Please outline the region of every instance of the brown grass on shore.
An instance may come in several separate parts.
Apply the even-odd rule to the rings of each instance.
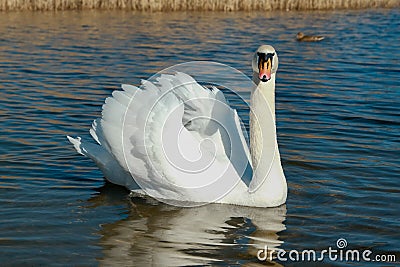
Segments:
[[[286,11],[293,10],[318,10],[351,9],[376,8],[380,7],[387,8],[400,7],[400,0],[0,0],[0,11],[15,10],[64,10],[79,9],[116,9],[146,11],[241,11],[260,10],[264,11],[273,10],[282,10]]]

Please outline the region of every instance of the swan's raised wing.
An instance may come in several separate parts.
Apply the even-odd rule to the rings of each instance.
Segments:
[[[231,108],[221,91],[214,87],[211,90],[200,85],[190,76],[184,73],[179,72],[174,75],[162,75],[160,80],[167,80],[176,96],[183,101],[185,107],[182,122],[189,131],[199,134],[203,139],[213,135],[218,131],[221,136],[222,146],[224,150],[224,154],[230,161],[236,170],[238,174],[248,186],[252,176],[251,162],[249,150],[244,136],[242,124],[236,110]]]
[[[103,171],[107,179],[114,183],[112,169],[116,162],[125,175],[123,182],[119,177],[117,183],[125,186],[132,190],[136,190],[136,183],[149,195],[158,199],[197,202],[212,202],[221,198],[233,189],[245,192],[247,188],[241,180],[241,175],[245,172],[248,160],[247,146],[240,128],[239,119],[235,110],[231,109],[220,91],[216,89],[210,90],[199,85],[190,76],[177,72],[175,75],[162,75],[155,82],[143,81],[140,88],[129,85],[122,85],[123,91],[115,91],[104,103],[101,119],[94,122],[90,132],[99,145],[84,145],[77,139],[70,140],[76,148],[82,150],[99,165],[104,165],[108,172]],[[102,157],[97,150],[101,150],[106,157]]]

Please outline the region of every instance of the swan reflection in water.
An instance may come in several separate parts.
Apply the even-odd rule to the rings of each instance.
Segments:
[[[100,265],[109,266],[119,265],[128,266],[177,266],[213,264],[238,264],[243,265],[246,261],[253,266],[266,263],[270,266],[281,266],[280,264],[267,260],[262,262],[257,259],[257,252],[267,246],[268,250],[277,248],[284,242],[279,239],[279,232],[285,230],[286,205],[274,208],[258,208],[218,204],[211,204],[194,208],[184,208],[166,205],[149,198],[136,197],[121,199],[121,193],[111,191],[120,190],[106,185],[100,194],[92,198],[90,202],[96,206],[103,206],[109,204],[104,202],[113,201],[112,205],[130,202],[130,207],[127,218],[113,223],[102,225],[100,244],[103,250],[103,255],[99,260]],[[115,197],[120,198],[121,203],[115,203]]]

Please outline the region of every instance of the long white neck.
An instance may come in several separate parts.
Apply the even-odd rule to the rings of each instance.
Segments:
[[[286,181],[281,165],[276,133],[275,116],[275,74],[272,74],[271,79],[267,82],[259,82],[257,88],[252,92],[251,99],[250,128],[250,146],[253,169],[253,177],[248,190],[257,198],[265,199],[266,202],[280,205],[286,201],[287,188]]]
[[[275,118],[275,74],[272,74],[271,79],[267,82],[259,82],[256,88],[251,95],[250,129],[250,146],[253,168],[255,169],[260,165],[260,161],[264,163],[267,155],[272,153],[267,153],[275,150],[276,139]],[[258,77],[253,80],[259,81]]]
[[[253,94],[257,91],[258,91],[262,94],[265,100],[267,101],[270,108],[274,118],[275,120],[275,79],[276,75],[274,72],[271,76],[271,79],[267,82],[260,82],[259,78],[257,73],[253,73],[253,82],[257,85],[256,90],[252,91],[251,102],[252,107],[255,105],[259,104],[259,102],[253,99],[256,95]]]

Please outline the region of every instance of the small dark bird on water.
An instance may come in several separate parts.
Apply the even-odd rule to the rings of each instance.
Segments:
[[[297,41],[314,42],[323,40],[325,38],[322,36],[312,36],[304,35],[304,33],[300,32],[296,35]]]

